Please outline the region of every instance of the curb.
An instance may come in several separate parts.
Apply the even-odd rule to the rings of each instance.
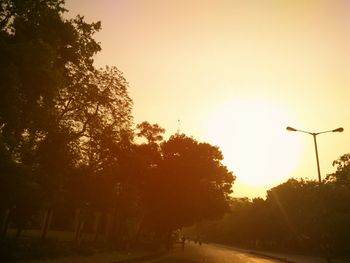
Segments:
[[[254,251],[248,251],[248,253],[255,255],[261,256],[273,259],[279,260],[286,263],[294,263],[294,261],[291,261],[285,258],[280,257],[271,255],[270,254],[266,254]]]
[[[267,252],[266,253],[258,251],[248,249],[237,247],[225,245],[220,244],[218,245],[222,246],[239,251],[246,253],[272,259],[278,260],[285,263],[297,263],[294,261],[288,260],[287,258],[283,257],[276,256],[271,254]]]
[[[154,253],[141,256],[128,259],[113,261],[110,263],[132,263],[141,261],[154,259],[159,257],[163,255],[165,253],[163,252],[156,252],[158,253]]]

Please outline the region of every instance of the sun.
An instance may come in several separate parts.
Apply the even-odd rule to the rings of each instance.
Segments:
[[[271,186],[281,182],[288,178],[297,167],[301,154],[301,140],[296,136],[291,136],[286,130],[286,126],[295,124],[295,122],[284,108],[276,104],[270,102],[257,99],[239,99],[218,106],[209,113],[204,126],[204,136],[206,140],[219,146],[224,155],[224,162],[234,173],[237,177],[237,183],[247,186],[258,187]]]

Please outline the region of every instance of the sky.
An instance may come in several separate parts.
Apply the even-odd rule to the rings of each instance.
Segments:
[[[264,197],[267,189],[277,185],[291,177],[318,180],[313,136],[303,133],[286,131],[286,125],[313,133],[343,127],[344,133],[328,133],[317,136],[317,140],[322,177],[334,171],[333,160],[350,151],[350,111],[349,107],[350,91],[350,1],[284,0],[176,0],[66,0],[67,18],[80,14],[89,22],[102,21],[102,30],[94,36],[101,44],[102,50],[95,58],[95,65],[101,67],[108,65],[118,66],[130,84],[129,93],[134,103],[134,123],[145,121],[158,124],[166,129],[166,137],[179,131],[199,140],[219,146],[225,156],[224,163],[237,177],[233,189],[235,197]]]

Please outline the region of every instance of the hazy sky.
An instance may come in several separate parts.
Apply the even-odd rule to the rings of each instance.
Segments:
[[[350,150],[350,110],[349,106],[350,92],[350,1],[330,0],[326,1],[298,0],[287,1],[251,0],[212,1],[186,0],[65,0],[69,15],[83,14],[88,22],[102,21],[102,31],[94,37],[102,44],[102,52],[95,57],[96,66],[115,65],[123,72],[130,85],[130,95],[134,102],[135,124],[144,120],[164,126],[168,136],[177,131],[179,118],[181,131],[199,140],[218,145],[224,153],[225,163],[238,176],[234,188],[235,196],[264,196],[266,189],[283,181],[290,176],[317,179],[316,161],[312,136],[300,133],[287,132],[284,127],[289,126],[314,132],[344,127],[344,133],[332,133],[320,135],[318,141],[322,177],[334,170],[331,162]]]

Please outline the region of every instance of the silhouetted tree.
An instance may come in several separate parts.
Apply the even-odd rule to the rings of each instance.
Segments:
[[[138,133],[137,131],[137,136],[146,138],[149,144],[155,143],[163,140],[163,136],[162,135],[165,131],[165,129],[164,129],[157,124],[150,124],[149,122],[145,121],[137,125]]]
[[[41,207],[51,210],[55,204],[61,201],[75,171],[88,167],[88,177],[103,173],[116,163],[115,149],[121,140],[122,134],[130,133],[132,103],[127,93],[127,83],[120,72],[114,67],[96,70],[93,65],[93,55],[101,49],[99,45],[91,36],[100,29],[100,23],[86,23],[81,16],[71,20],[62,19],[64,1],[58,0],[9,0],[1,2],[0,15],[0,91],[0,149],[5,161],[0,169],[0,181],[4,181],[7,187],[2,194],[0,209],[6,219],[16,214],[8,212],[12,210],[20,215],[24,222]],[[38,204],[36,209],[26,209],[20,212],[21,204],[26,204],[26,208],[33,204]],[[34,193],[25,195],[19,194],[18,185],[23,185],[22,192]],[[27,216],[23,215],[26,210]]]
[[[171,136],[169,140],[161,144],[161,151],[162,159],[158,167],[150,177],[146,185],[147,192],[146,196],[147,214],[145,215],[147,224],[156,231],[157,235],[168,238],[173,230],[190,225],[201,220],[221,217],[228,208],[229,196],[235,178],[221,162],[223,157],[218,148],[205,143],[200,143],[193,139],[184,135],[178,135]]]
[[[62,1],[42,1],[34,0],[20,1],[10,0],[1,3],[0,16],[1,21],[0,36],[0,91],[2,95],[0,101],[0,127],[2,148],[6,151],[6,155],[18,168],[16,174],[10,174],[7,169],[0,172],[1,176],[7,181],[13,181],[8,177],[16,177],[21,182],[30,182],[21,184],[29,186],[28,190],[36,188],[34,192],[38,193],[43,190],[40,186],[37,157],[40,144],[45,141],[49,133],[58,128],[56,120],[55,99],[61,87],[66,85],[68,78],[66,65],[74,56],[78,56],[78,50],[72,51],[72,44],[75,40],[75,32],[73,24],[63,20],[60,15],[63,11]],[[6,190],[17,196],[11,199],[15,202],[5,209],[11,209],[16,206],[17,215],[20,208],[19,202],[29,205],[35,201],[29,199],[32,195],[22,196],[15,187]],[[26,210],[31,213],[35,212],[34,208]],[[24,200],[19,200],[21,196]]]
[[[333,173],[328,175],[326,179],[331,182],[335,182],[339,185],[347,186],[350,187],[350,153],[342,155],[339,159],[338,159],[333,162],[333,166],[336,166],[336,172]]]
[[[230,212],[221,220],[201,225],[201,230],[208,241],[213,241],[259,248],[279,249],[293,251],[315,252],[328,257],[334,255],[349,254],[350,234],[347,225],[350,219],[350,192],[347,186],[331,178],[321,186],[318,182],[301,179],[291,179],[268,190],[266,199],[232,199],[230,207]],[[340,164],[344,164],[347,160],[342,160]],[[340,169],[335,172],[340,173]]]

